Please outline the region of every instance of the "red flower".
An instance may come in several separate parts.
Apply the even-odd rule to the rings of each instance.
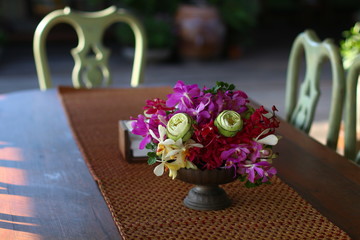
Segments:
[[[167,107],[166,105],[166,101],[162,99],[156,98],[155,99],[146,101],[146,105],[144,108],[144,113],[147,115],[159,114],[165,116],[167,111],[168,112],[172,111],[176,108],[172,107]]]
[[[245,119],[244,122],[244,129],[242,130],[242,134],[251,138],[255,138],[261,134],[265,129],[271,129],[268,133],[263,135],[262,137],[272,134],[276,131],[274,130],[279,127],[279,120],[276,118],[275,111],[278,111],[274,105],[272,109],[274,114],[270,117],[268,117],[269,113],[262,105],[260,108],[256,109],[254,113],[251,115],[249,119]]]

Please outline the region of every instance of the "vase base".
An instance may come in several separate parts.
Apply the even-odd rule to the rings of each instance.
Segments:
[[[200,186],[198,185],[191,189],[186,197],[183,202],[186,207],[196,210],[210,211],[211,210],[221,210],[226,208],[231,205],[231,201],[224,190],[217,185],[205,186]]]

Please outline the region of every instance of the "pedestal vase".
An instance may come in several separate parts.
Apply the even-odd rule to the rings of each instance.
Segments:
[[[177,179],[195,185],[188,193],[188,194],[184,200],[184,205],[189,208],[197,210],[219,210],[227,208],[231,205],[231,201],[225,191],[218,185],[220,185],[232,182],[237,179],[235,174],[234,169],[225,169],[203,170],[187,169],[183,168],[178,171]]]

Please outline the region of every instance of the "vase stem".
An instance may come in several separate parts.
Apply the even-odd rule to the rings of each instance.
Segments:
[[[184,205],[192,209],[199,210],[219,210],[224,209],[230,206],[231,201],[224,190],[217,185],[197,185],[190,190],[188,194],[184,200]]]

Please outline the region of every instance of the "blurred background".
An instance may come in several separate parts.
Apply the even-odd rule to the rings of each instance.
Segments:
[[[169,0],[165,1],[153,0],[16,0],[8,1],[2,0],[0,4],[0,44],[5,50],[7,46],[22,44],[30,47],[35,27],[44,16],[53,10],[69,6],[75,10],[88,11],[97,11],[113,5],[126,8],[130,10],[142,19],[149,37],[149,48],[171,49],[170,60],[180,60],[177,58],[189,58],[202,59],[217,58],[234,59],[239,58],[246,54],[251,53],[251,49],[270,44],[289,44],[299,32],[307,28],[312,28],[317,32],[320,38],[330,37],[336,40],[341,39],[343,31],[348,29],[359,19],[360,2],[356,0]],[[133,42],[131,34],[125,26],[115,27],[104,38],[110,42],[116,42],[120,47],[127,46]],[[65,26],[58,27],[50,37],[49,41],[67,43],[77,38],[74,32]]]
[[[343,32],[350,29],[360,18],[360,0],[169,0],[165,1],[155,0],[14,0],[8,1],[0,0],[0,93],[29,89],[37,89],[38,85],[32,51],[32,41],[35,28],[42,18],[51,11],[69,6],[74,10],[85,11],[98,11],[113,5],[128,9],[142,20],[148,36],[148,62],[145,72],[145,85],[172,85],[180,79],[188,83],[212,84],[216,81],[225,81],[236,84],[238,88],[247,91],[249,95],[260,102],[276,104],[281,111],[284,104],[286,71],[288,58],[292,43],[298,34],[308,28],[315,30],[321,40],[331,38],[339,45],[344,38]],[[51,72],[54,85],[72,85],[70,80],[73,63],[69,50],[77,45],[77,37],[75,31],[67,24],[60,24],[52,29],[48,37],[48,54]],[[115,24],[107,30],[103,41],[112,51],[110,62],[114,77],[114,86],[129,86],[133,51],[133,34],[126,25]],[[331,90],[331,74],[325,71],[323,75],[321,100],[326,112]],[[320,113],[319,119],[326,119],[326,116]]]
[[[0,0],[0,93],[4,93],[30,89],[38,89],[38,82],[32,52],[32,41],[35,28],[43,17],[51,11],[69,6],[74,10],[85,11],[98,11],[113,5],[126,8],[140,18],[144,25],[148,38],[148,58],[145,74],[145,85],[174,85],[178,80],[210,86],[218,80],[236,84],[237,88],[244,90],[252,98],[268,107],[276,105],[283,117],[287,64],[292,42],[299,33],[309,28],[314,30],[321,40],[331,37],[339,47],[344,39],[344,32],[353,27],[356,22],[360,21],[360,0],[354,0],[160,0],[14,0],[8,1]],[[71,85],[71,74],[73,63],[69,50],[77,45],[77,35],[72,28],[64,24],[59,24],[50,31],[47,45],[50,69],[54,85]],[[114,77],[113,86],[130,87],[130,80],[134,37],[127,25],[115,24],[107,30],[103,41],[112,51],[110,65]],[[332,87],[330,71],[325,71],[329,67],[325,64],[321,82],[321,97],[315,121],[322,126],[326,126]],[[350,45],[358,44],[358,50],[347,53],[360,53],[360,26],[355,32],[356,38]],[[325,129],[317,127],[311,135],[321,139]]]

